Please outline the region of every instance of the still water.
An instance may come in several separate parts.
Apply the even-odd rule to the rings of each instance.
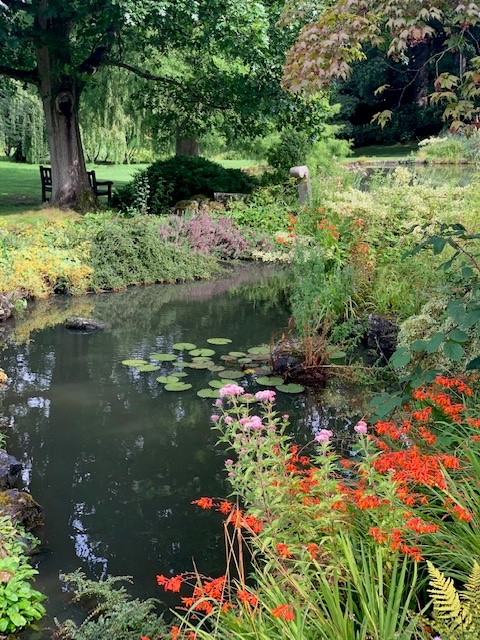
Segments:
[[[81,567],[89,576],[130,575],[135,579],[131,592],[139,597],[165,597],[155,585],[155,573],[179,573],[192,568],[192,557],[200,571],[207,575],[223,574],[224,556],[220,515],[196,509],[190,502],[201,496],[223,496],[227,490],[224,469],[225,452],[216,447],[209,420],[212,400],[198,398],[196,392],[219,374],[192,370],[187,374],[193,390],[169,394],[154,378],[170,373],[171,363],[161,363],[160,371],[140,373],[121,364],[122,359],[145,358],[156,352],[171,352],[173,343],[186,341],[208,347],[207,337],[231,337],[232,345],[216,347],[217,355],[272,342],[285,327],[289,314],[275,285],[278,274],[269,280],[269,269],[244,269],[216,282],[136,288],[120,293],[49,301],[38,305],[19,323],[0,356],[0,363],[12,380],[0,402],[9,421],[8,450],[24,463],[23,485],[45,509],[46,523],[40,534],[42,548],[36,559],[40,573],[36,584],[48,597],[48,617],[72,615],[58,575]],[[333,428],[338,433],[348,430],[360,411],[354,394],[347,404],[344,389],[333,386],[319,400],[312,393],[293,396],[279,394],[279,411],[290,413],[295,438],[306,443],[319,428]],[[88,335],[69,332],[58,322],[72,314],[90,315],[110,323],[107,330]],[[255,392],[254,377],[245,378]]]

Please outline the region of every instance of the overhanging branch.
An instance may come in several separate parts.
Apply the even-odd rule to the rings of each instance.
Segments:
[[[230,105],[219,104],[211,101],[203,95],[181,82],[172,78],[156,75],[129,64],[122,61],[109,59],[106,63],[107,65],[119,67],[131,72],[138,76],[150,81],[158,82],[172,86],[182,90],[189,94],[201,103],[214,109],[223,110],[228,110]]]
[[[0,75],[2,75],[22,82],[26,82],[34,84],[37,84],[39,80],[38,76],[38,72],[37,68],[30,70],[23,70],[15,69],[1,65],[0,66]]]

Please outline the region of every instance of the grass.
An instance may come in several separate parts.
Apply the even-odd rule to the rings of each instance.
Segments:
[[[52,208],[41,204],[41,185],[38,165],[33,165],[0,160],[0,226],[17,226],[21,224],[31,224],[46,219],[53,220],[65,217],[76,217],[75,213]],[[114,184],[114,189],[129,182],[137,171],[142,170],[149,165],[143,164],[135,165],[88,165],[89,170],[95,169],[98,180],[112,180]],[[257,163],[252,160],[219,160],[218,162],[227,168],[245,168]]]
[[[398,160],[410,158],[411,154],[417,151],[418,147],[417,143],[412,143],[410,144],[401,144],[390,146],[372,145],[353,149],[353,152],[348,161],[354,161],[360,158],[365,158],[371,161],[380,160],[378,161]]]

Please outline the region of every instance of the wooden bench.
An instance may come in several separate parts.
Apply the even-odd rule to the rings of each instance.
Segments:
[[[97,197],[103,196],[107,196],[107,201],[109,205],[111,203],[113,182],[114,181],[99,181],[96,177],[96,172],[93,170],[86,173],[88,173],[90,185],[92,189]],[[40,171],[42,190],[42,202],[47,202],[47,194],[52,194],[52,176],[51,167],[40,166]]]

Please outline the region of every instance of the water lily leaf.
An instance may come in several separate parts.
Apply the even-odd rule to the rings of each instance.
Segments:
[[[259,362],[265,362],[270,359],[270,355],[254,354],[250,354],[252,361]]]
[[[160,366],[158,366],[151,364],[141,364],[143,365],[138,365],[136,368],[137,371],[142,372],[156,371],[160,369]]]
[[[170,376],[160,376],[156,378],[156,381],[163,384],[167,384],[176,383],[180,381],[178,376],[172,375],[168,375]]]
[[[151,360],[164,362],[173,361],[177,360],[177,355],[173,354],[161,353],[156,353],[149,356]]]
[[[182,350],[189,351],[193,350],[197,348],[197,345],[187,342],[180,342],[172,345],[173,350]]]
[[[284,381],[283,382],[283,378],[279,377],[271,376],[264,376],[256,379],[257,384],[264,386],[270,386],[283,385]]]
[[[185,362],[182,360],[176,360],[171,362],[173,366],[182,368],[185,366]]]
[[[225,369],[225,367],[221,365],[212,364],[208,366],[208,370],[212,372],[217,372],[224,371]]]
[[[227,338],[211,338],[207,339],[208,343],[216,345],[224,345],[229,344],[233,341],[232,340]]]
[[[129,360],[126,360],[122,361],[122,365],[131,367],[135,367],[141,365],[147,364],[149,363],[145,360],[133,359]]]
[[[197,357],[192,357],[192,361],[195,362],[200,362],[213,363],[213,362],[210,357],[204,356],[195,356]]]
[[[219,358],[225,362],[236,362],[238,358],[231,355],[223,355]]]
[[[247,357],[243,357],[238,359],[238,362],[244,364],[248,364],[252,362],[252,359]]]
[[[269,355],[270,353],[270,347],[267,345],[262,345],[248,349],[248,353],[256,355]]]
[[[166,384],[164,388],[167,391],[173,391],[171,392],[178,391],[184,391],[188,390],[192,388],[192,385],[190,384],[179,381],[180,382]]]
[[[239,351],[232,351],[228,353],[228,355],[236,359],[236,358],[245,357],[247,354],[245,352]]]
[[[178,378],[187,377],[189,373],[182,371],[179,372],[175,372],[172,374],[171,375]]]
[[[191,351],[190,350],[190,354],[192,357],[196,356],[200,356],[209,357],[213,355],[215,355],[215,351],[213,349],[203,348],[198,348]]]
[[[236,379],[241,378],[245,375],[243,371],[230,370],[226,370],[218,374],[220,378],[225,378]]]
[[[259,367],[262,371],[270,373],[271,371],[271,367],[267,365],[263,365]]]
[[[221,380],[212,380],[208,382],[209,386],[218,389],[222,388],[228,384],[236,384],[236,381],[232,379],[225,379]]]
[[[244,404],[250,404],[258,402],[254,395],[250,394],[246,395],[248,396],[243,395],[237,396],[237,401]]]
[[[185,363],[184,366],[193,369],[201,370],[202,369],[208,369],[210,363],[206,362],[192,362],[190,363]]]
[[[286,393],[296,394],[305,391],[305,389],[302,385],[290,383],[291,384],[287,384],[277,385],[276,388],[279,391]]]
[[[197,392],[197,396],[198,396],[202,398],[209,398],[216,399],[220,397],[220,395],[218,389],[208,388],[204,388],[206,389],[202,389]]]

